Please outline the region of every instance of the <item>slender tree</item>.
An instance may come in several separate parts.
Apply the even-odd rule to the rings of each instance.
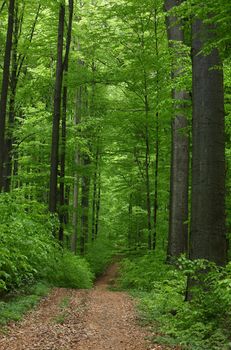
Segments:
[[[65,170],[66,148],[66,127],[67,109],[68,89],[67,85],[67,81],[64,81],[63,92],[63,97],[62,99],[63,103],[62,108],[62,112],[61,143],[60,169],[60,214],[59,212],[60,221],[59,240],[63,242],[64,234],[64,227],[66,215],[65,204],[66,200],[65,187]],[[71,41],[72,30],[73,12],[73,0],[69,0],[69,17],[67,34],[66,43],[66,50],[63,65],[63,73],[67,79],[68,68],[69,66],[69,57]]]
[[[0,110],[0,192],[2,191],[3,185],[3,174],[4,158],[5,136],[6,111],[7,103],[8,92],[9,82],[10,68],[11,58],[12,42],[14,27],[14,18],[15,0],[9,0],[8,19],[8,24],[6,40],[5,48],[4,63],[3,70],[2,87],[1,91]]]
[[[10,88],[9,109],[8,126],[7,135],[5,145],[5,159],[4,180],[4,191],[9,192],[11,184],[12,171],[13,141],[13,134],[15,122],[16,113],[15,109],[16,97],[18,82],[22,72],[24,66],[24,62],[27,56],[29,48],[31,44],[33,39],[41,8],[41,4],[39,4],[35,16],[35,18],[30,31],[29,39],[30,40],[26,39],[26,51],[22,54],[18,54],[18,47],[20,36],[22,32],[22,28],[24,16],[24,5],[20,16],[19,13],[18,5],[16,2],[15,11],[14,29],[13,36],[12,56],[11,63]]]
[[[54,109],[53,114],[52,135],[51,157],[50,180],[49,206],[50,213],[55,213],[57,208],[57,186],[58,170],[59,148],[59,135],[60,127],[61,105],[62,92],[63,70],[63,48],[64,34],[65,12],[65,6],[63,2],[60,3],[59,15],[58,34],[57,51],[56,74],[55,86],[54,97]]]
[[[80,177],[78,173],[77,168],[80,164],[80,156],[79,151],[77,147],[75,147],[74,156],[74,168],[75,166],[74,174],[74,178],[73,199],[73,215],[72,220],[73,226],[73,230],[71,242],[71,247],[72,251],[76,254],[77,253],[78,233],[79,204],[80,190]],[[75,129],[79,124],[81,119],[81,115],[82,93],[82,87],[79,87],[76,92],[75,105],[74,123]]]
[[[80,251],[82,255],[85,253],[85,248],[86,244],[88,241],[88,231],[89,227],[88,223],[89,205],[89,197],[90,183],[89,168],[90,162],[90,158],[88,154],[83,154],[82,157],[82,163],[84,171],[84,173],[81,180],[81,208],[82,212],[81,219],[81,228],[80,247]]]

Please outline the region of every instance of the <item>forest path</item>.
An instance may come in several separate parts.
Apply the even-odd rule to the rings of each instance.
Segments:
[[[126,293],[108,290],[108,286],[113,282],[117,275],[118,266],[116,263],[111,265],[104,275],[96,282],[95,287],[91,290],[78,290],[55,288],[47,297],[42,300],[37,308],[33,310],[20,322],[9,326],[6,334],[0,334],[0,350],[107,350],[111,349],[116,350],[162,350],[167,349],[157,345],[151,345],[149,341],[145,340],[148,332],[137,324],[137,316],[135,312],[134,302]]]

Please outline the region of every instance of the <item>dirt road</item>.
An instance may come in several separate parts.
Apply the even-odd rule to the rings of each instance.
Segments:
[[[21,323],[11,324],[6,335],[0,335],[0,350],[7,350],[96,350],[145,350],[150,349],[155,350],[164,348],[157,346],[153,346],[146,340],[147,332],[137,324],[137,317],[132,299],[125,292],[116,292],[108,290],[108,286],[115,277],[117,270],[116,263],[110,267],[105,275],[100,278],[92,290],[54,289],[48,297],[42,300],[36,310],[32,310],[24,319]]]

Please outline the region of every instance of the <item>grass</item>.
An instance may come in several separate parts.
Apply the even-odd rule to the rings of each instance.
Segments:
[[[4,327],[11,321],[20,321],[25,313],[29,310],[36,306],[42,297],[46,296],[49,292],[50,288],[47,284],[41,283],[37,283],[37,284],[29,288],[22,293],[24,294],[17,295],[13,295],[7,296],[4,300],[0,301],[0,326],[2,331]]]
[[[69,297],[64,297],[60,303],[59,306],[61,310],[61,312],[54,318],[54,322],[58,324],[64,324],[65,320],[68,315],[68,313],[66,309],[67,309],[70,303],[71,298]]]

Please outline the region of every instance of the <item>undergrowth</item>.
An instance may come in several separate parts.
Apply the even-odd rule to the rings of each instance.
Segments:
[[[144,322],[153,325],[153,342],[170,346],[179,345],[184,349],[191,350],[227,350],[231,349],[230,329],[231,323],[231,263],[224,269],[218,268],[204,261],[191,262],[183,258],[178,262],[178,266],[176,267],[166,265],[162,259],[154,254],[150,254],[137,258],[128,258],[122,261],[120,283],[121,287],[128,290],[139,299],[140,304],[139,308]],[[193,291],[193,299],[189,302],[185,302],[186,278],[190,273],[193,278],[195,271],[203,269],[208,270],[209,264],[209,272],[201,274],[201,285],[206,285],[207,288],[195,287]]]
[[[58,230],[58,221],[56,217],[50,216],[46,207],[42,204],[35,201],[25,199],[24,193],[19,190],[9,194],[2,194],[0,198],[0,210],[1,214],[0,229],[0,296],[5,294],[22,288],[26,285],[32,285],[40,280],[44,280],[56,286],[62,287],[81,288],[90,288],[93,282],[94,276],[87,261],[83,258],[78,257],[66,250],[62,249],[52,233]]]
[[[93,242],[88,245],[88,248],[87,253],[85,257],[86,259],[89,263],[91,270],[95,275],[97,277],[102,274],[111,262],[113,257],[116,253],[113,242],[101,236],[100,236]]]
[[[0,326],[5,326],[10,321],[17,321],[21,320],[24,314],[29,310],[35,306],[40,301],[42,297],[47,295],[50,289],[49,285],[40,282],[33,286],[20,291],[20,295],[9,295],[5,298],[0,301]]]

